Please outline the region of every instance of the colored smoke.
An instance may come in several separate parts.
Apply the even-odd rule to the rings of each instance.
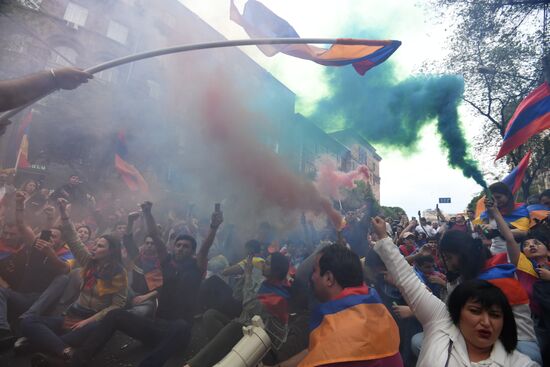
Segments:
[[[422,76],[412,77],[397,83],[392,63],[388,62],[383,65],[370,71],[364,78],[358,78],[352,70],[340,69],[327,69],[331,86],[332,95],[318,103],[312,117],[314,121],[320,121],[323,128],[328,131],[346,128],[353,128],[372,143],[379,144],[408,153],[416,150],[423,127],[435,121],[438,132],[442,140],[441,144],[447,151],[447,160],[451,167],[461,169],[465,176],[473,179],[482,186],[487,187],[476,161],[468,155],[468,145],[461,127],[457,109],[460,103],[464,88],[463,80],[456,76],[447,75],[437,76]]]
[[[342,224],[342,217],[327,197],[322,196],[313,183],[305,178],[294,174],[275,153],[270,150],[253,132],[253,128],[249,126],[253,121],[256,123],[263,118],[246,109],[238,99],[239,93],[232,89],[223,81],[223,77],[219,77],[206,89],[205,94],[201,99],[201,109],[204,139],[216,147],[216,153],[220,162],[230,173],[233,180],[238,180],[244,188],[253,198],[255,193],[270,204],[288,212],[297,211],[310,211],[316,213],[324,212],[330,219],[336,228],[340,228]]]
[[[343,172],[338,170],[338,164],[335,159],[327,155],[323,155],[315,161],[315,166],[317,170],[317,175],[315,181],[315,185],[322,194],[335,200],[341,200],[344,198],[341,190],[345,188],[350,189],[356,187],[355,181],[362,180],[367,181],[369,177],[369,171],[366,166],[362,165],[350,172]]]

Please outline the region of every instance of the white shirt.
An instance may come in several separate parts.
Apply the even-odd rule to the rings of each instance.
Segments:
[[[417,233],[423,233],[427,234],[428,237],[435,237],[437,233],[437,232],[431,225],[427,225],[423,226],[419,224],[415,229]]]
[[[417,319],[422,324],[424,331],[424,338],[417,365],[419,367],[445,366],[448,359],[448,367],[469,367],[473,365],[469,358],[465,341],[458,327],[454,325],[444,302],[433,295],[419,279],[412,268],[400,253],[398,249],[389,238],[384,238],[375,244],[374,249],[382,259],[395,282]],[[540,366],[528,357],[515,350],[508,355],[500,340],[496,341],[489,359],[483,362],[482,366],[493,367],[535,367]]]

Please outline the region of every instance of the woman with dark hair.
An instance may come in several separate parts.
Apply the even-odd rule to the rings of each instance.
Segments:
[[[431,293],[421,282],[411,267],[385,232],[385,222],[379,217],[372,220],[373,229],[380,239],[373,248],[379,255],[414,314],[423,327],[425,335],[417,366],[438,366],[453,367],[462,366],[515,367],[534,367],[538,365],[524,355],[515,350],[517,342],[516,327],[511,309],[502,291],[488,282],[480,280],[471,280],[463,283],[456,288],[449,298],[448,306]]]
[[[511,228],[515,238],[520,239],[524,238],[530,226],[529,212],[526,206],[520,203],[516,203],[513,194],[508,186],[501,182],[497,182],[489,186],[489,187],[495,203],[507,224]],[[489,221],[489,226],[495,234],[491,236],[491,254],[506,253],[506,244],[504,239],[498,235],[497,226],[495,221],[491,217],[487,211],[481,213],[481,219],[485,221]]]
[[[125,306],[127,294],[127,275],[121,264],[121,249],[120,242],[114,236],[106,235],[99,237],[89,252],[80,240],[66,212],[67,201],[63,199],[58,199],[59,211],[61,216],[63,233],[68,245],[81,268],[82,284],[80,293],[76,302],[72,304],[66,312],[64,317],[31,317],[24,319],[21,323],[21,331],[29,340],[34,349],[40,352],[45,352],[56,360],[66,360],[70,358],[70,347],[83,344],[97,324],[109,311]],[[33,366],[47,363],[52,358],[42,354],[38,354],[33,357]]]
[[[456,231],[446,232],[440,242],[439,249],[445,265],[449,273],[448,278],[450,282],[446,288],[449,293],[462,282],[474,279],[481,279],[486,280],[500,288],[507,297],[513,311],[517,327],[518,341],[518,350],[527,355],[537,362],[541,361],[540,350],[538,346],[530,309],[528,295],[516,278],[514,265],[509,264],[506,253],[497,254],[493,256],[479,239],[474,239],[467,233]]]
[[[32,179],[28,179],[20,186],[19,191],[21,192],[25,195],[26,199],[27,200],[38,191],[39,187],[38,183],[36,180]]]

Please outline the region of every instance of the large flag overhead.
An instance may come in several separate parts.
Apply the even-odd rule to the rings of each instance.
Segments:
[[[507,126],[500,151],[498,153],[496,159],[503,157],[511,151],[527,141],[532,136],[546,129],[550,128],[550,85],[545,82],[528,95],[519,105]]]
[[[356,45],[335,44],[327,49],[305,44],[283,45],[258,45],[259,49],[267,56],[272,56],[279,52],[292,56],[313,61],[324,66],[342,66],[351,64],[360,75],[364,75],[371,68],[383,62],[393,54],[401,44],[401,41],[391,40],[363,40],[366,44]],[[248,0],[241,15],[237,9],[233,0],[230,2],[230,18],[244,29],[251,38],[301,38],[289,23],[275,14],[261,3],[255,0]]]
[[[528,168],[531,155],[531,151],[529,151],[522,159],[518,165],[503,179],[500,181],[509,186],[513,194],[514,194],[520,189],[523,178]]]
[[[127,148],[124,131],[120,131],[117,136],[115,159],[115,167],[128,187],[132,191],[140,191],[145,193],[149,191],[149,188],[147,183],[137,168],[126,161],[127,152]]]

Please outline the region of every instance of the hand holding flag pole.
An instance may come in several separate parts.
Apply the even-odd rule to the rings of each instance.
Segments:
[[[159,49],[131,55],[105,62],[83,70],[88,73],[93,74],[118,66],[137,61],[164,55],[172,54],[190,51],[207,49],[255,45],[270,45],[309,44],[327,44],[350,45],[369,45],[372,41],[364,39],[345,39],[323,38],[264,38],[260,39],[252,39],[230,40],[192,44],[182,45]],[[27,107],[33,104],[52,93],[52,91],[39,97],[25,105],[9,111],[5,112],[0,115],[0,127],[9,125],[11,123],[8,119]]]

